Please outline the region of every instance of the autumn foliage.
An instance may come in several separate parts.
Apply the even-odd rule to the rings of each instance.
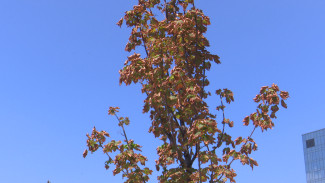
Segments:
[[[142,91],[146,96],[143,109],[143,113],[150,113],[151,125],[148,131],[161,140],[162,145],[157,148],[157,153],[159,157],[156,161],[156,171],[161,172],[157,178],[158,182],[224,182],[228,181],[235,182],[236,173],[231,164],[237,160],[244,165],[248,165],[252,168],[259,164],[250,156],[252,152],[257,150],[257,145],[252,137],[255,130],[260,127],[262,131],[273,128],[279,105],[287,109],[285,101],[289,96],[287,92],[281,91],[277,85],[263,86],[254,100],[257,104],[257,110],[243,119],[243,125],[252,125],[252,132],[246,137],[239,136],[234,138],[227,133],[225,129],[233,127],[234,122],[225,117],[225,103],[229,104],[234,101],[234,93],[228,89],[219,89],[214,93],[220,97],[220,104],[216,109],[223,116],[221,121],[216,121],[216,113],[211,112],[206,100],[212,94],[204,88],[210,84],[206,74],[213,64],[220,64],[219,56],[211,53],[207,50],[209,42],[204,35],[210,22],[209,17],[205,16],[202,10],[196,8],[194,0],[139,0],[138,4],[134,6],[132,10],[126,12],[124,17],[118,23],[119,27],[124,23],[132,29],[125,51],[137,51],[140,47],[144,48],[144,55],[136,53],[129,56],[120,72],[120,84],[138,83],[142,85]],[[110,107],[108,114],[116,117],[119,125],[123,131],[124,141],[107,140],[111,137],[106,131],[97,131],[95,127],[88,137],[87,144],[88,148],[82,156],[87,157],[87,151],[94,152],[100,149],[109,157],[104,167],[114,166],[113,174],[122,174],[126,182],[148,182],[153,170],[145,166],[147,158],[141,154],[141,146],[128,138],[124,127],[130,124],[128,117],[118,117],[119,107]],[[112,157],[112,152],[118,152],[116,156]]]

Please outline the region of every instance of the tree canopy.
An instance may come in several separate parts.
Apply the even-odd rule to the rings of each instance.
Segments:
[[[139,0],[132,10],[126,12],[124,17],[117,23],[120,27],[124,24],[132,29],[125,51],[136,52],[129,56],[120,72],[120,84],[130,85],[131,83],[140,84],[146,97],[144,101],[143,112],[150,114],[151,125],[148,131],[161,140],[162,145],[157,148],[157,153],[159,157],[156,161],[156,170],[161,174],[156,178],[160,182],[224,182],[228,181],[235,182],[236,173],[232,166],[233,161],[239,161],[244,165],[248,165],[252,168],[258,164],[251,156],[252,152],[257,150],[257,145],[252,136],[256,129],[267,130],[275,126],[273,121],[280,106],[287,108],[285,101],[289,96],[288,92],[281,91],[277,85],[263,86],[254,99],[257,104],[257,109],[243,119],[244,126],[253,125],[252,131],[247,137],[239,136],[233,137],[226,132],[226,127],[233,127],[234,122],[225,117],[225,103],[231,104],[234,100],[234,93],[228,89],[217,89],[214,94],[205,89],[210,84],[206,74],[214,64],[220,64],[219,56],[208,51],[209,41],[205,36],[210,20],[203,12],[195,6],[194,0]],[[125,128],[130,122],[129,117],[118,117],[119,107],[110,107],[108,113],[116,117],[119,125],[123,131],[124,141],[107,140],[111,136],[105,131],[98,131],[95,127],[88,137],[87,144],[88,148],[82,156],[87,157],[88,150],[94,152],[101,148],[108,157],[104,167],[114,166],[113,174],[122,174],[126,182],[148,182],[153,171],[150,167],[146,167],[147,158],[141,154],[141,146],[128,138]],[[219,95],[220,103],[213,113],[205,100],[212,95]],[[218,111],[222,116],[222,122],[215,119]],[[144,55],[139,54],[138,48],[144,48]],[[112,156],[112,152],[118,152],[117,156]]]

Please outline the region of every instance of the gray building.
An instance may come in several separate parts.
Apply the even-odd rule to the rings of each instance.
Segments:
[[[307,183],[325,183],[325,128],[323,129],[308,133],[302,135],[305,166],[306,175]]]

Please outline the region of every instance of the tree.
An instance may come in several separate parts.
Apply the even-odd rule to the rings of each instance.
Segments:
[[[263,86],[254,100],[257,104],[257,111],[244,118],[243,122],[246,127],[252,122],[253,130],[247,138],[240,136],[234,138],[226,132],[226,127],[233,127],[234,122],[225,117],[225,102],[229,104],[234,101],[234,96],[232,91],[228,89],[217,89],[216,93],[220,98],[220,104],[216,109],[222,114],[223,118],[218,124],[215,113],[210,112],[206,99],[212,94],[204,88],[210,84],[206,74],[213,63],[220,64],[219,56],[211,53],[207,50],[209,42],[204,35],[210,22],[209,17],[205,16],[202,10],[196,8],[194,0],[139,0],[132,10],[126,12],[124,17],[117,24],[121,26],[124,20],[126,25],[132,29],[130,37],[125,49],[129,52],[143,46],[145,52],[145,56],[135,53],[129,56],[125,63],[124,68],[120,70],[120,84],[138,83],[142,85],[142,91],[146,96],[144,102],[143,113],[149,113],[152,124],[149,131],[162,141],[162,145],[156,149],[159,158],[156,162],[156,171],[161,170],[161,175],[157,178],[159,182],[227,182],[225,181],[235,182],[236,173],[231,164],[238,159],[243,165],[248,165],[252,168],[258,165],[256,161],[250,157],[252,151],[257,151],[257,145],[252,137],[255,130],[260,127],[262,131],[273,128],[274,124],[272,120],[276,118],[276,113],[279,109],[280,104],[287,109],[285,101],[289,96],[288,92],[281,91],[277,85]],[[106,131],[98,131],[94,128],[91,135],[87,134],[87,149],[82,156],[87,157],[88,150],[94,152],[101,148],[108,158],[104,166],[108,169],[112,163],[115,167],[113,175],[121,173],[126,178],[126,182],[147,182],[152,170],[145,166],[147,158],[141,154],[141,146],[128,138],[124,127],[130,123],[129,119],[117,115],[119,107],[110,107],[109,114],[116,117],[123,131],[124,141],[113,141],[105,142],[109,135]],[[116,156],[112,158],[112,152],[119,152]],[[154,15],[160,11],[161,15]]]

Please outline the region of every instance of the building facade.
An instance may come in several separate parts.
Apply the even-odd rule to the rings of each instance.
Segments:
[[[305,167],[307,183],[325,183],[325,128],[323,129],[308,133],[302,135],[303,146],[305,165]]]

